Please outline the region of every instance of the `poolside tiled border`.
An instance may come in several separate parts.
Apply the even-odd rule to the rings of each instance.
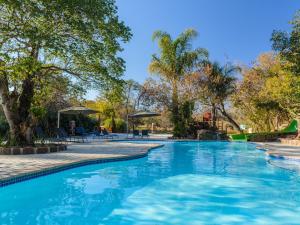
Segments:
[[[113,142],[124,142],[128,141],[129,142],[133,141],[150,142],[152,141],[157,142],[171,143],[176,142],[216,142],[214,141],[223,142],[231,142],[228,140],[206,140],[188,139],[168,139],[150,138],[129,138],[127,139],[116,139],[108,140],[106,141]],[[252,142],[240,142],[243,143],[251,143],[252,145]]]
[[[262,151],[264,151],[266,156],[267,156],[266,161],[267,159],[268,164],[273,165],[271,166],[279,167],[279,168],[291,171],[296,171],[293,169],[291,169],[285,166],[279,166],[273,163],[272,160],[281,161],[291,161],[296,162],[299,166],[300,167],[300,159],[292,156],[288,156],[284,155],[284,149],[283,151],[280,155],[280,153],[274,154],[269,152],[273,150],[274,146],[273,146],[269,144],[259,143],[255,143],[257,144],[256,149]],[[279,149],[276,150],[280,150],[280,145],[274,148],[279,148]],[[299,153],[300,151],[300,146],[293,146],[295,147],[299,147]]]
[[[49,145],[34,147],[0,147],[0,155],[20,155],[39,154],[44,154],[48,153],[64,151],[67,150],[67,145],[63,144],[58,144],[60,145]]]
[[[276,154],[268,154],[267,152],[267,156],[270,158],[283,160],[287,160],[291,161],[298,162],[300,163],[300,159],[296,158],[295,158],[292,156],[286,156],[278,154],[274,155]]]
[[[146,152],[128,156],[100,159],[92,159],[75,162],[50,168],[44,169],[39,171],[31,172],[17,176],[8,178],[1,180],[0,181],[0,188],[9,185],[24,181],[31,179],[36,178],[47,175],[60,172],[66,170],[70,169],[87,165],[98,164],[110,162],[123,161],[137,159],[141,158],[146,157],[151,150],[163,147],[164,145],[162,144],[157,146],[148,148]]]

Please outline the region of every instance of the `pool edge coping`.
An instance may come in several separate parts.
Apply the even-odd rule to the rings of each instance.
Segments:
[[[146,150],[139,153],[125,156],[121,156],[104,158],[100,158],[81,160],[74,162],[68,163],[61,165],[51,167],[39,170],[33,171],[15,176],[10,177],[2,179],[0,179],[0,189],[6,186],[21,182],[39,177],[48,175],[75,168],[88,165],[99,164],[112,162],[123,161],[132,160],[146,157],[149,153],[151,151],[155,149],[160,148],[164,146],[164,144],[158,144],[155,146],[146,148]]]
[[[280,154],[270,154],[269,151],[272,150],[272,146],[268,148],[268,144],[266,144],[259,142],[252,142],[256,144],[256,150],[262,151],[266,155],[266,159],[267,163],[273,166],[281,169],[290,171],[295,172],[299,171],[294,169],[293,169],[283,166],[279,166],[272,163],[272,160],[286,162],[294,162],[298,164],[300,164],[300,160],[299,158],[295,158],[292,156],[288,156]],[[295,147],[297,147],[297,146],[293,146]],[[300,148],[300,146],[298,146],[299,148]],[[290,145],[292,146],[294,145]]]

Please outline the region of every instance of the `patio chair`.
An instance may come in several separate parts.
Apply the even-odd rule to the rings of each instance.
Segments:
[[[110,134],[105,128],[102,132],[104,138],[105,137],[113,139],[114,137],[118,137],[118,135],[114,134]]]
[[[149,130],[142,130],[142,139],[144,137],[148,137],[149,139]]]
[[[93,131],[92,133],[86,132],[87,131],[83,128],[85,127],[77,127],[76,126],[75,131],[76,136],[78,136],[82,138],[83,142],[85,141],[83,140],[88,140],[88,136],[93,134]]]
[[[93,137],[94,139],[98,137],[99,138],[103,138],[105,135],[100,132],[101,131],[96,130],[92,132]]]
[[[141,137],[139,130],[133,130],[133,138],[137,136],[137,137]]]
[[[56,131],[56,136],[55,141],[60,142],[66,142],[71,141],[71,138],[67,133],[64,128],[57,128]]]
[[[57,139],[55,139],[59,142],[84,142],[84,138],[82,136],[74,135],[76,136],[70,135],[68,135],[68,134],[65,130],[64,128],[58,128],[57,131]]]
[[[52,139],[46,135],[42,128],[38,126],[34,128],[34,133],[33,133],[35,141],[39,141],[41,144],[46,143],[47,143],[47,140],[49,144],[50,143]]]

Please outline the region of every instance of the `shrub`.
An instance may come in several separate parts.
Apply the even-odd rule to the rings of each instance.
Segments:
[[[115,132],[122,132],[120,133],[126,132],[126,123],[123,119],[119,118],[115,118],[117,119],[114,119],[115,123]],[[107,129],[112,129],[113,125],[113,122],[111,118],[109,118],[104,121],[104,127]]]

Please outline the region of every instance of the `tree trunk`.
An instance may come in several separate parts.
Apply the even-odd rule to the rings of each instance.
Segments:
[[[114,112],[111,118],[112,122],[112,133],[115,133],[116,132],[116,128],[115,117]]]
[[[216,105],[214,104],[212,104],[212,128],[215,130],[217,130],[216,122],[217,120],[217,114]]]
[[[33,139],[31,126],[30,109],[34,94],[34,78],[39,75],[40,71],[33,71],[33,63],[32,66],[32,73],[26,75],[24,80],[22,80],[22,88],[20,92],[16,90],[12,91],[9,90],[9,84],[8,73],[5,71],[1,71],[0,76],[0,96],[2,101],[1,104],[6,118],[9,124],[10,129],[9,134],[8,145],[17,145],[21,146],[33,144]],[[38,61],[39,47],[37,44],[32,44],[32,50],[29,56]]]
[[[221,112],[221,113],[235,129],[236,129],[241,133],[243,133],[242,129],[240,127],[234,119],[232,119],[232,117],[228,114],[227,113],[223,104],[220,105],[222,106],[217,109]]]
[[[19,145],[21,146],[28,145],[32,144],[32,139],[30,136],[30,125],[29,127],[27,122],[21,121],[20,116],[14,105],[18,104],[13,102],[16,102],[11,100],[8,102],[2,103],[2,107],[6,118],[9,125],[10,131],[9,129],[8,145]]]
[[[34,91],[33,87],[34,87],[31,77],[29,77],[23,81],[22,90],[21,95],[14,91],[10,93],[9,91],[7,79],[5,76],[0,79],[0,94],[2,102],[1,103],[4,113],[10,128],[9,132],[9,136],[8,140],[7,145],[14,146],[19,145],[17,146],[32,145],[33,141],[30,123],[30,109]]]
[[[178,92],[178,87],[177,80],[174,80],[172,86],[172,113],[172,122],[174,126],[173,131],[173,136],[175,137],[179,137],[181,136],[180,127],[179,109]]]

